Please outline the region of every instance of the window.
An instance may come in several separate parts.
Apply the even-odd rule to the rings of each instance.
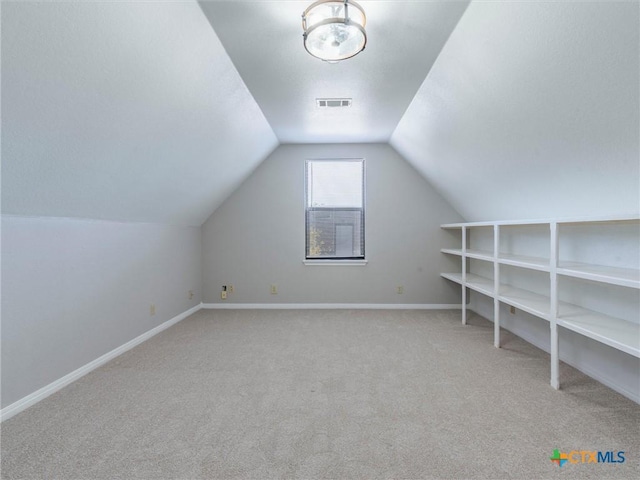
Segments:
[[[306,260],[365,260],[364,215],[364,159],[341,159],[339,160],[307,160],[305,176],[306,192]]]

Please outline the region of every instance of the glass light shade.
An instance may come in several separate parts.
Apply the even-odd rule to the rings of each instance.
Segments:
[[[334,62],[353,57],[364,49],[367,39],[365,30],[366,18],[364,11],[357,3],[347,0],[319,0],[308,7],[303,14],[304,44],[306,50],[312,55],[325,61]]]

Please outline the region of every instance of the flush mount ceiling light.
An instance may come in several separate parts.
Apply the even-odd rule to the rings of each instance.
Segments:
[[[363,8],[352,0],[319,0],[307,7],[302,16],[304,46],[308,53],[317,58],[330,62],[336,62],[350,58],[356,55],[364,49],[367,39],[365,30],[366,18]]]

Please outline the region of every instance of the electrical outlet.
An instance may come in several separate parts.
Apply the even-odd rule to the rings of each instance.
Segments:
[[[155,315],[156,311],[156,307],[155,304],[151,304],[150,307],[149,313],[151,316]]]
[[[227,298],[227,293],[226,291],[222,291],[221,294],[221,299],[226,300]]]
[[[270,291],[272,295],[274,295],[278,293],[277,286],[278,285],[272,284],[271,287]]]
[[[397,294],[403,294],[404,290],[403,286],[398,286],[397,289]]]
[[[191,290],[189,290],[188,293],[188,297],[189,299],[193,299],[194,295],[193,291]]]
[[[515,314],[516,312],[516,310],[514,306],[510,306],[510,314]]]
[[[234,286],[232,285],[228,285],[228,291],[229,293],[233,293],[234,291]]]

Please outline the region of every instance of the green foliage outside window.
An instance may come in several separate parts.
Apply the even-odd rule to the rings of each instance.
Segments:
[[[309,230],[309,249],[308,256],[313,257],[320,256],[327,253],[326,246],[324,241],[320,240],[320,232],[318,228],[312,226]]]

